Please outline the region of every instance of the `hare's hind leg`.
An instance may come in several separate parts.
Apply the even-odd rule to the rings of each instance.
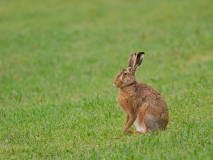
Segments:
[[[142,114],[139,113],[136,120],[135,121],[136,130],[133,132],[137,132],[135,131],[143,133],[147,133],[147,128],[144,122],[144,118]]]
[[[147,128],[148,132],[160,130],[164,130],[168,122],[168,112],[166,112],[161,108],[156,106],[152,104],[151,106],[151,104],[146,108],[146,112],[144,116],[144,122]]]
[[[147,133],[148,130],[146,125],[145,124],[144,119],[145,111],[149,104],[143,104],[143,106],[141,107],[137,116],[137,119],[135,121],[136,130],[135,130],[132,132],[139,133],[143,133],[141,134]]]

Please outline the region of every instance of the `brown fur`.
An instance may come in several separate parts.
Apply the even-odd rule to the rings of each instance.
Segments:
[[[143,133],[159,130],[164,130],[168,122],[169,118],[168,110],[166,102],[162,95],[156,90],[150,86],[136,81],[135,74],[135,70],[141,63],[143,59],[145,53],[141,52],[137,55],[142,57],[141,61],[137,61],[134,56],[130,55],[129,66],[131,66],[119,72],[116,77],[114,81],[114,85],[119,88],[120,88],[118,96],[118,101],[122,109],[127,115],[126,121],[122,133],[142,133],[138,131],[129,131],[129,129],[138,117],[138,124],[144,128],[145,130]],[[138,56],[137,59],[141,59]],[[134,66],[130,65],[134,63]],[[125,72],[128,75],[124,75]]]
[[[134,52],[130,54],[129,62],[129,66],[127,67],[133,67],[135,65],[136,59],[136,53]]]

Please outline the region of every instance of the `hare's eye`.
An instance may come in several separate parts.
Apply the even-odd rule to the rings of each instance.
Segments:
[[[124,76],[128,74],[127,73],[123,73]]]

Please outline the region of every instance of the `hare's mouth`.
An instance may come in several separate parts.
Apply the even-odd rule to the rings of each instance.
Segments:
[[[117,85],[117,83],[114,83],[114,87],[119,88]]]

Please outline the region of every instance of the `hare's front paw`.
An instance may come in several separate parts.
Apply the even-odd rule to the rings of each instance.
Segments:
[[[134,132],[132,131],[128,131],[124,130],[123,129],[122,134],[132,134]]]
[[[128,131],[128,134],[133,134],[135,132],[131,131]]]

